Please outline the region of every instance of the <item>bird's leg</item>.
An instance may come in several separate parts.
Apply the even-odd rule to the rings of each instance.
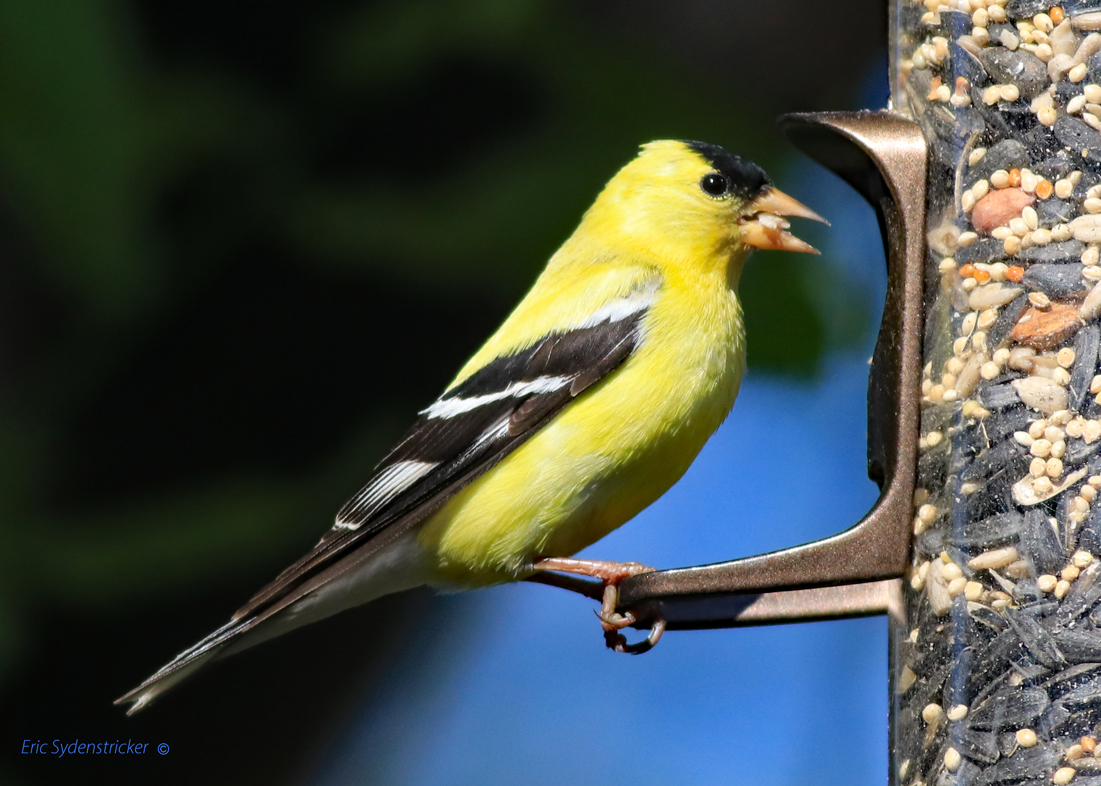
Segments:
[[[624,615],[616,611],[618,604],[618,585],[623,579],[654,571],[654,568],[635,562],[624,563],[582,559],[552,557],[539,560],[532,566],[539,571],[552,571],[589,576],[601,580],[604,592],[599,597],[602,603],[598,616],[605,633],[606,646],[618,652],[637,654],[647,651],[657,643],[665,629],[665,620],[659,618],[652,626],[649,636],[641,642],[631,645],[619,631],[637,621],[635,615],[629,611]],[[573,582],[567,583],[567,577],[559,577],[563,583],[551,580],[553,573],[539,573],[533,580],[580,591],[591,597],[590,584],[579,590]]]

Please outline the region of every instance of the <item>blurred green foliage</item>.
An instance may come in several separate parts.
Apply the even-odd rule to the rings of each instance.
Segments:
[[[12,688],[45,663],[79,665],[79,651],[43,653],[40,632],[55,620],[44,608],[109,616],[185,603],[194,588],[261,577],[311,543],[413,413],[430,400],[524,291],[605,181],[647,139],[675,137],[706,139],[745,153],[778,175],[787,149],[747,88],[718,83],[592,20],[583,6],[534,0],[406,0],[395,2],[128,4],[106,0],[7,0],[0,7],[0,374],[0,681]],[[827,263],[773,256],[748,268],[743,284],[754,369],[812,375],[830,347],[857,342],[868,329],[863,289]],[[182,642],[150,646],[152,668]],[[98,676],[120,690],[137,674]],[[86,646],[120,646],[107,638]]]

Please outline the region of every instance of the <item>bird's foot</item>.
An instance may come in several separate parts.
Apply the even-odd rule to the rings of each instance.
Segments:
[[[638,621],[630,610],[624,614],[618,613],[618,584],[626,578],[654,571],[654,568],[635,562],[620,563],[616,562],[555,557],[542,559],[533,565],[536,570],[561,572],[589,576],[600,580],[603,584],[601,609],[596,613],[604,630],[606,646],[619,653],[640,654],[649,650],[659,641],[665,629],[665,620],[661,618],[655,620],[646,639],[630,645],[620,631]]]

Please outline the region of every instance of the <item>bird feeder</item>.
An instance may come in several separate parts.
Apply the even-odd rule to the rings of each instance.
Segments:
[[[664,617],[670,629],[728,627],[889,613],[891,618],[891,784],[1092,783],[1101,773],[1101,756],[1093,756],[1101,722],[1101,489],[1101,323],[1101,1],[995,0],[955,2],[896,0],[891,13],[891,108],[887,111],[786,116],[780,123],[795,144],[846,180],[876,208],[889,266],[887,300],[869,378],[868,472],[882,493],[866,518],[839,535],[779,552],[711,565],[650,573],[629,579],[620,588],[621,606],[645,621]]]

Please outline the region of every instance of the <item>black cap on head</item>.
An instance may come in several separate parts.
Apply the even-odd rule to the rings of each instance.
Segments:
[[[718,145],[690,140],[680,140],[688,147],[705,158],[715,169],[725,175],[730,180],[730,191],[742,200],[748,200],[759,196],[772,185],[765,171],[752,162],[731,153]]]

